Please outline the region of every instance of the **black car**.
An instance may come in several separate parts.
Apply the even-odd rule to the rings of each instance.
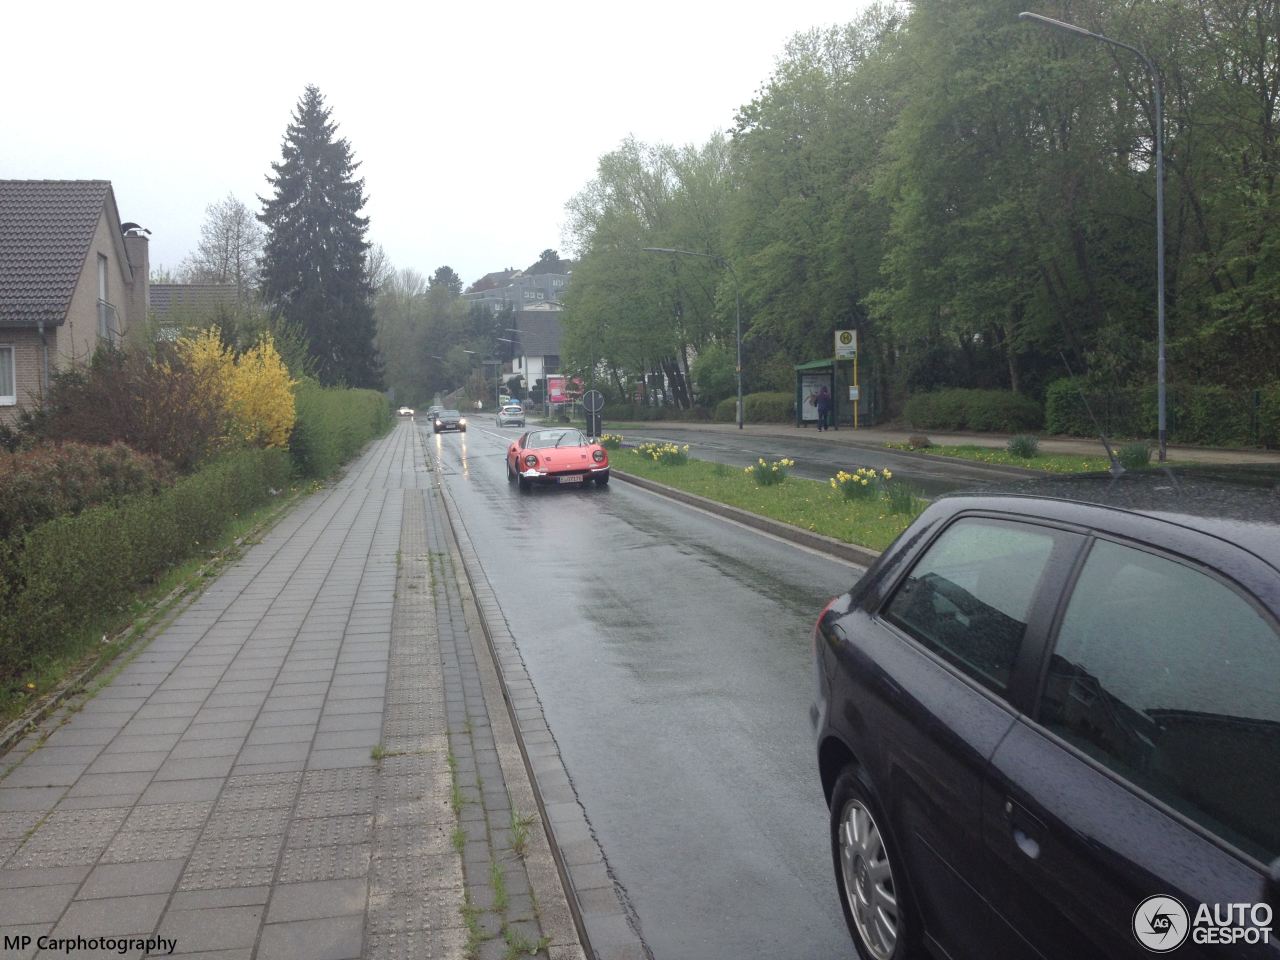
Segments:
[[[467,422],[458,410],[441,410],[435,414],[432,421],[434,434],[454,430],[461,432],[466,432]]]
[[[855,945],[863,958],[1134,958],[1175,948],[1184,957],[1278,957],[1277,894],[1280,842],[1280,468],[1145,470],[1039,481],[938,500],[884,553],[850,592],[831,602],[814,628],[818,695],[812,710],[838,890]]]

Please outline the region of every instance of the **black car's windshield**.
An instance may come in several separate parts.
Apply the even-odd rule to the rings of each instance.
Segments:
[[[534,432],[529,435],[526,445],[527,449],[582,446],[587,444],[582,432],[575,429],[566,430],[550,430]]]
[[[460,416],[460,412],[457,410],[442,410],[436,415],[440,418],[445,419],[455,419]]]

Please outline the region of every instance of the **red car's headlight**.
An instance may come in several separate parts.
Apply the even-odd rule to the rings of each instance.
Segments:
[[[593,459],[596,463],[600,463],[604,462],[606,456],[603,450],[597,449],[592,454]]]
[[[537,455],[529,454],[524,457],[524,460],[526,466],[531,468],[537,465],[538,460]]]

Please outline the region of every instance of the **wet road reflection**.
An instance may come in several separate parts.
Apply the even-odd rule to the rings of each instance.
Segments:
[[[528,667],[570,775],[612,868],[638,913],[646,940],[657,958],[828,957],[849,955],[850,949],[831,878],[826,821],[806,714],[812,699],[810,632],[821,605],[856,579],[858,569],[693,511],[616,481],[607,488],[545,488],[522,493],[505,479],[504,447],[521,432],[474,425],[467,435],[436,437],[432,450]]]

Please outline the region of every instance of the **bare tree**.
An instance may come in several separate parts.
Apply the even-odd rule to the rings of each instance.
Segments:
[[[259,259],[262,253],[264,234],[255,216],[243,202],[229,193],[226,198],[206,207],[206,218],[201,230],[201,239],[195,252],[185,260],[179,270],[188,280],[235,284],[239,302],[247,302],[257,284]]]
[[[371,286],[375,293],[381,290],[394,276],[396,271],[382,244],[373,244],[366,253],[366,272]]]

